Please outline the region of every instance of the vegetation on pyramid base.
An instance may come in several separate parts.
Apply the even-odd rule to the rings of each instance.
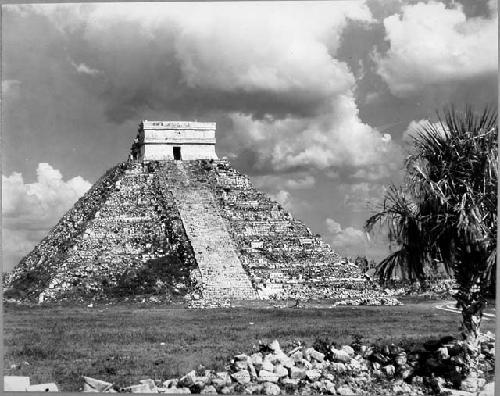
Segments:
[[[152,259],[145,263],[141,267],[130,270],[120,275],[117,279],[116,285],[103,285],[103,295],[107,297],[126,297],[138,295],[157,295],[175,297],[184,296],[188,292],[190,284],[190,275],[189,271],[181,260],[176,255],[170,255],[155,259]]]

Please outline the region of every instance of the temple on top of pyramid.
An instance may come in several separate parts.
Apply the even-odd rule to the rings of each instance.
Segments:
[[[215,140],[216,122],[168,121],[153,121],[143,120],[139,125],[138,134],[131,148],[130,159],[142,161],[183,160],[214,159],[218,159],[215,150],[216,138]]]

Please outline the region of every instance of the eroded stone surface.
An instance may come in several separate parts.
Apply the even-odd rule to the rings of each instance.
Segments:
[[[177,296],[189,296],[190,306],[202,308],[230,306],[231,300],[265,298],[361,298],[373,295],[373,291],[367,291],[358,266],[341,261],[340,256],[283,208],[255,189],[247,177],[237,172],[224,160],[126,162],[113,167],[63,217],[44,240],[24,259],[7,280],[6,285],[20,299],[40,302],[69,299],[92,300],[141,294],[161,297],[158,302]],[[168,257],[166,267],[160,265]]]

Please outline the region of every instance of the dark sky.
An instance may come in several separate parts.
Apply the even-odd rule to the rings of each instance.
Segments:
[[[364,254],[379,259],[388,251],[383,237],[368,239],[361,228],[390,181],[398,183],[408,135],[421,122],[436,120],[435,111],[450,105],[497,106],[497,3],[492,1],[449,2],[381,1],[355,2],[120,3],[2,6],[2,88],[3,244],[5,271],[9,269],[40,240],[74,202],[110,167],[126,158],[140,119],[217,121],[218,156],[227,156],[238,170],[250,175],[255,185],[277,199],[341,253],[348,255]]]

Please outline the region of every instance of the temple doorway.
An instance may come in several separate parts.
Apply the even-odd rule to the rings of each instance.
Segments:
[[[173,147],[173,154],[174,160],[181,160],[181,148],[179,147]]]

